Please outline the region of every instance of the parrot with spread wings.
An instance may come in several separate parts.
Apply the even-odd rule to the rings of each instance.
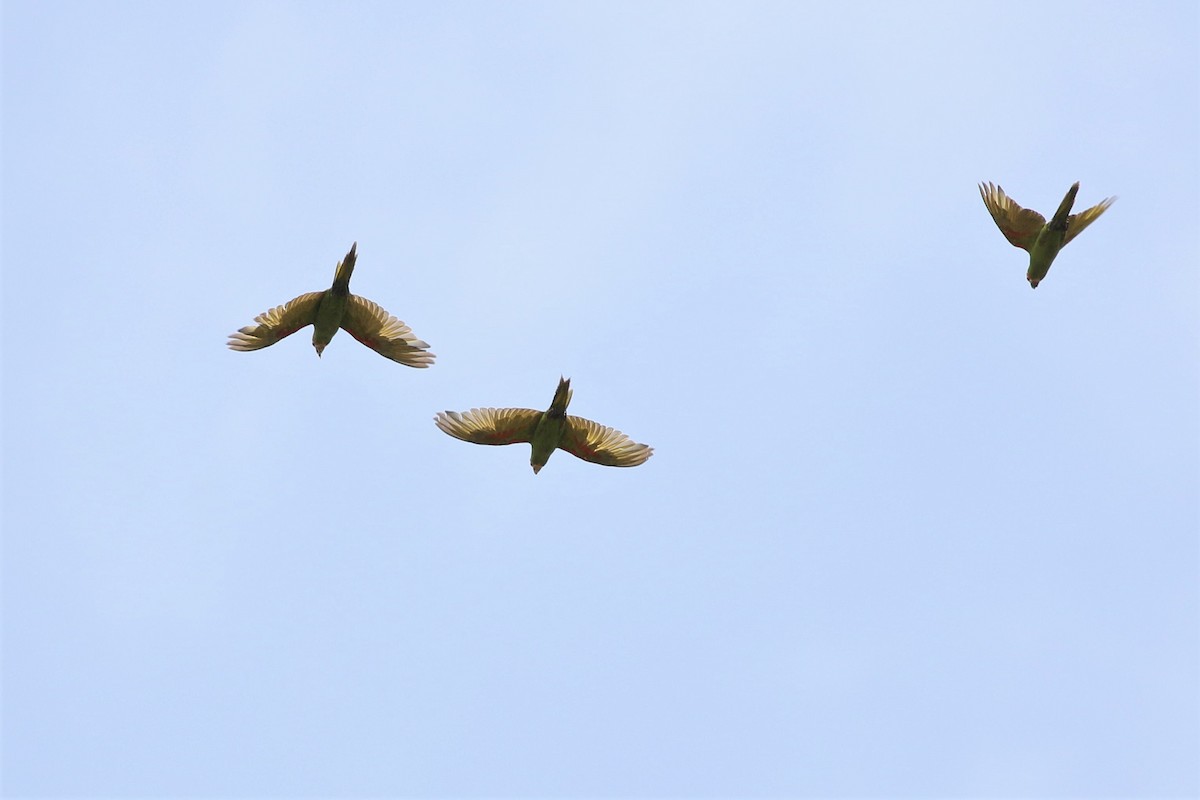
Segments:
[[[435,355],[427,350],[429,345],[415,336],[410,327],[370,300],[350,293],[349,283],[356,261],[356,241],[343,260],[338,263],[331,289],[303,294],[282,305],[258,315],[252,325],[244,327],[229,337],[228,348],[238,351],[252,351],[267,347],[309,325],[314,326],[312,343],[319,357],[340,327],[360,342],[383,356],[406,366],[424,368],[432,365]]]
[[[566,410],[572,396],[569,379],[561,378],[549,409],[545,412],[520,408],[477,408],[464,412],[444,411],[435,416],[436,426],[453,437],[476,444],[499,445],[530,443],[532,451],[530,463],[536,475],[556,449],[562,449],[583,460],[609,466],[630,467],[642,464],[652,455],[652,447],[637,443],[619,431],[580,417],[567,415]]]
[[[1026,279],[1034,289],[1045,277],[1059,251],[1108,209],[1117,198],[1111,197],[1088,209],[1076,214],[1070,214],[1079,186],[1078,181],[1072,185],[1049,223],[1037,212],[1023,208],[1010,199],[1000,187],[988,183],[978,185],[982,198],[997,225],[1011,244],[1027,251],[1031,255]]]

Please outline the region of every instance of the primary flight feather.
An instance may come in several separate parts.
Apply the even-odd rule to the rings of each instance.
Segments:
[[[314,325],[312,343],[319,357],[339,328],[344,329],[360,342],[387,358],[409,367],[424,368],[430,366],[436,357],[428,350],[429,345],[415,336],[409,326],[366,298],[349,293],[349,283],[356,261],[356,241],[346,256],[336,267],[333,284],[328,290],[303,294],[282,305],[258,315],[252,325],[244,327],[230,336],[227,347],[239,351],[250,351],[265,348],[309,325]]]
[[[631,467],[644,463],[653,453],[652,447],[637,443],[621,432],[580,417],[565,414],[572,395],[569,379],[561,378],[549,409],[545,412],[519,408],[478,408],[463,412],[446,411],[436,414],[435,423],[444,432],[463,441],[484,445],[531,444],[531,466],[536,475],[556,449],[562,449],[584,460],[608,466]]]

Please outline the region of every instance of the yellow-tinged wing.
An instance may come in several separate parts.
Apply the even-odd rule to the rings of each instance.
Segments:
[[[650,457],[653,451],[651,447],[634,442],[631,438],[619,431],[583,418],[568,415],[559,448],[587,461],[607,466],[630,467],[642,464]]]
[[[410,367],[425,368],[433,363],[435,356],[427,350],[429,345],[415,336],[410,327],[375,303],[363,297],[350,294],[340,325],[357,340],[387,358]]]
[[[1084,211],[1069,216],[1067,228],[1063,243],[1064,246],[1106,211],[1115,201],[1117,197],[1111,197]]]
[[[1039,213],[1021,207],[1005,194],[1002,188],[989,183],[979,185],[980,193],[986,206],[998,227],[1011,244],[1028,251],[1033,246],[1038,234],[1046,223],[1045,218]]]
[[[444,432],[461,440],[473,443],[489,445],[504,445],[523,442],[530,442],[543,412],[520,408],[476,408],[465,412],[444,411],[437,414],[435,424]]]
[[[237,332],[231,335],[227,344],[229,348],[238,351],[252,351],[270,346],[300,329],[314,323],[317,309],[324,292],[314,292],[301,295],[284,304],[258,315],[254,321],[258,324],[244,327]]]

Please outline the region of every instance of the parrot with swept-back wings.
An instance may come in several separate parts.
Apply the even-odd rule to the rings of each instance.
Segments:
[[[989,183],[978,185],[982,198],[997,225],[1011,244],[1029,252],[1030,256],[1027,279],[1032,288],[1036,288],[1046,275],[1053,261],[1061,249],[1109,208],[1117,197],[1111,197],[1078,214],[1070,214],[1079,186],[1078,181],[1072,185],[1049,223],[1037,212],[1023,208],[1010,199],[1000,187]]]
[[[282,305],[258,315],[254,320],[256,324],[244,327],[230,336],[227,347],[239,351],[251,351],[267,347],[309,325],[314,327],[312,343],[319,357],[340,327],[381,355],[406,366],[424,368],[432,364],[435,357],[428,349],[429,345],[415,336],[410,327],[370,300],[350,293],[348,287],[356,261],[356,241],[343,260],[337,264],[333,284],[328,290],[303,294]]]
[[[543,467],[556,448],[564,450],[584,460],[608,466],[631,467],[644,463],[653,453],[652,447],[637,443],[621,432],[586,419],[565,414],[572,395],[569,379],[561,378],[549,409],[544,412],[520,408],[477,408],[464,412],[445,411],[437,414],[434,422],[445,433],[467,442],[490,445],[530,443],[532,450],[530,463],[535,474]]]

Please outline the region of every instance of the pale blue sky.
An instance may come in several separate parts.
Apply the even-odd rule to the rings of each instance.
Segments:
[[[10,796],[1195,796],[1200,790],[1200,26],[1195,3],[7,3],[3,4],[3,791]],[[226,336],[265,309],[329,284],[336,261],[358,240],[353,289],[408,322],[439,356],[432,370],[404,369],[340,334],[318,360],[304,332],[256,354],[227,351]],[[560,453],[535,477],[526,447],[481,448],[446,437],[431,422],[439,409],[547,405],[560,374],[574,378],[573,412],[619,428],[657,451],[638,469],[604,469]],[[975,187],[988,180],[1047,215],[1077,179],[1081,209],[1116,194],[1117,204],[1064,251],[1036,292],[1023,279],[1028,257],[1002,239]]]

